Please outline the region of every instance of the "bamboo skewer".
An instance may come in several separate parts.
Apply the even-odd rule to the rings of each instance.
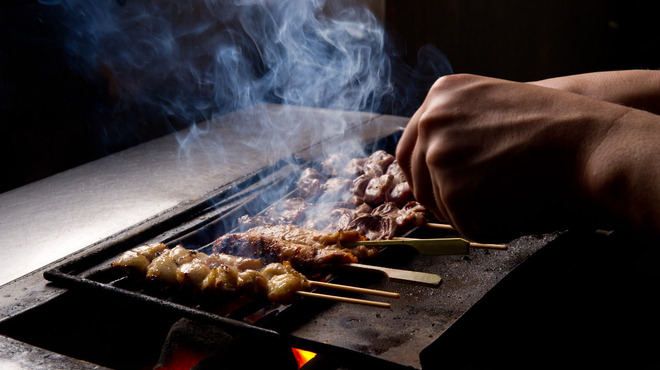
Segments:
[[[399,293],[373,289],[352,286],[339,284],[315,281],[309,281],[312,286],[357,293],[367,294],[391,298],[399,298],[400,294]],[[352,303],[378,307],[390,308],[392,304],[385,302],[374,301],[348,297],[331,295],[304,291],[298,291],[297,294],[309,297],[334,301],[339,302]]]
[[[311,292],[303,291],[298,291],[297,294],[302,296],[333,301],[339,302],[352,303],[366,305],[370,306],[387,308],[391,308],[391,304],[386,302],[373,301],[348,297],[329,295]]]
[[[446,241],[458,239],[461,244],[465,243],[469,243],[469,247],[477,248],[490,249],[503,250],[507,250],[508,246],[505,244],[480,243],[476,242],[471,242],[461,238],[440,238],[422,239],[414,238],[394,237],[393,240],[397,240],[402,241],[411,242],[414,244],[421,240],[434,241],[446,242]]]
[[[399,298],[400,294],[399,293],[380,290],[365,288],[357,287],[348,285],[344,285],[331,283],[315,281],[309,281],[313,287],[321,287],[338,290],[379,296],[393,298]]]
[[[456,229],[452,226],[448,224],[434,223],[427,223],[423,226],[426,227],[434,229],[447,230],[454,230]]]
[[[470,243],[470,247],[475,248],[489,249],[502,250],[507,250],[508,246],[504,244],[494,244],[486,243],[468,242]]]
[[[414,284],[431,287],[436,287],[440,285],[442,278],[436,274],[414,271],[383,267],[379,266],[355,263],[341,264],[341,267],[345,268],[379,272],[385,275],[390,281]]]
[[[501,250],[509,249],[505,244],[490,244],[470,242],[461,238],[438,238],[426,239],[404,238],[395,238],[390,240],[359,241],[349,242],[342,242],[340,246],[354,246],[358,245],[377,246],[383,246],[404,245],[415,248],[421,255],[446,255],[469,254],[470,247]]]

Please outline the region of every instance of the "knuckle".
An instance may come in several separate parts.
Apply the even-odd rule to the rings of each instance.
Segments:
[[[468,74],[454,74],[450,75],[446,75],[439,78],[435,81],[430,90],[435,92],[442,91],[450,89],[454,89],[463,85],[474,81],[479,77],[474,75]]]
[[[459,143],[459,139],[455,137],[453,130],[446,129],[436,132],[432,141],[430,141],[426,149],[426,162],[428,167],[436,170],[436,171],[452,169],[456,165],[460,166],[463,155],[464,154]]]

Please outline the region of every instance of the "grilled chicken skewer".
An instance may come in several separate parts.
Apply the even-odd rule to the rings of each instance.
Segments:
[[[315,286],[367,294],[371,294],[394,298],[398,298],[398,293],[360,288],[343,285],[309,281],[304,275],[294,269],[288,261],[271,263],[266,265],[260,260],[217,253],[207,254],[177,246],[169,250],[164,244],[159,243],[139,247],[125,252],[112,262],[113,267],[142,274],[149,280],[175,286],[185,287],[204,294],[225,293],[239,293],[253,298],[266,297],[270,302],[289,304],[299,295],[303,295]],[[326,295],[315,293],[307,296],[389,308],[389,303]]]
[[[382,272],[392,281],[402,282],[437,287],[442,279],[436,274],[418,272],[358,264],[356,256],[365,257],[375,257],[383,246],[379,245],[356,245],[349,249],[344,247],[343,243],[371,243],[352,233],[329,233],[297,227],[290,225],[270,225],[251,229],[244,233],[228,234],[217,239],[213,244],[214,251],[219,253],[240,254],[247,257],[258,258],[264,258],[270,261],[285,261],[293,255],[293,259],[288,259],[295,268],[317,271],[329,265]],[[297,254],[298,251],[305,251],[305,254]]]
[[[332,233],[291,225],[265,225],[252,228],[244,233],[253,236],[261,236],[316,248],[347,250],[352,254],[359,259],[364,258],[371,258],[376,257],[381,248],[370,245],[363,246],[359,243],[351,247],[341,246],[345,243],[361,242],[367,239],[356,231],[340,231]]]

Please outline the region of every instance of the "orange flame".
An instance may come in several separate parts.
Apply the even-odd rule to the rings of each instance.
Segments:
[[[207,354],[199,353],[185,348],[183,349],[178,349],[173,355],[171,359],[165,364],[161,366],[155,368],[155,370],[187,370],[191,368],[201,361]]]
[[[298,369],[300,369],[309,361],[316,356],[316,353],[292,347],[292,351],[296,360],[298,364]]]

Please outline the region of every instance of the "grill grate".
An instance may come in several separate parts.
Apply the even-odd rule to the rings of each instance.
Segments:
[[[133,238],[110,245],[106,248],[71,259],[60,265],[44,272],[44,278],[71,288],[86,288],[121,296],[178,313],[186,317],[208,321],[230,330],[240,330],[253,335],[278,336],[277,332],[267,328],[278,316],[293,306],[310,306],[304,296],[292,305],[280,305],[241,297],[224,300],[220,302],[191,297],[174,289],[152,289],[142,280],[132,278],[110,267],[110,262],[123,252],[140,245],[159,241],[171,247],[180,244],[187,248],[209,253],[214,239],[218,236],[237,229],[237,218],[256,209],[264,210],[270,205],[260,196],[264,193],[275,190],[285,198],[294,192],[291,176],[295,176],[301,168],[318,164],[301,160],[294,163],[283,161],[244,178],[240,182],[222,190],[211,198],[194,205],[190,205],[178,215],[151,226],[159,234],[154,239]],[[393,150],[401,132],[397,132],[366,145],[371,150],[380,149]],[[329,275],[324,279],[330,281],[334,278]]]

